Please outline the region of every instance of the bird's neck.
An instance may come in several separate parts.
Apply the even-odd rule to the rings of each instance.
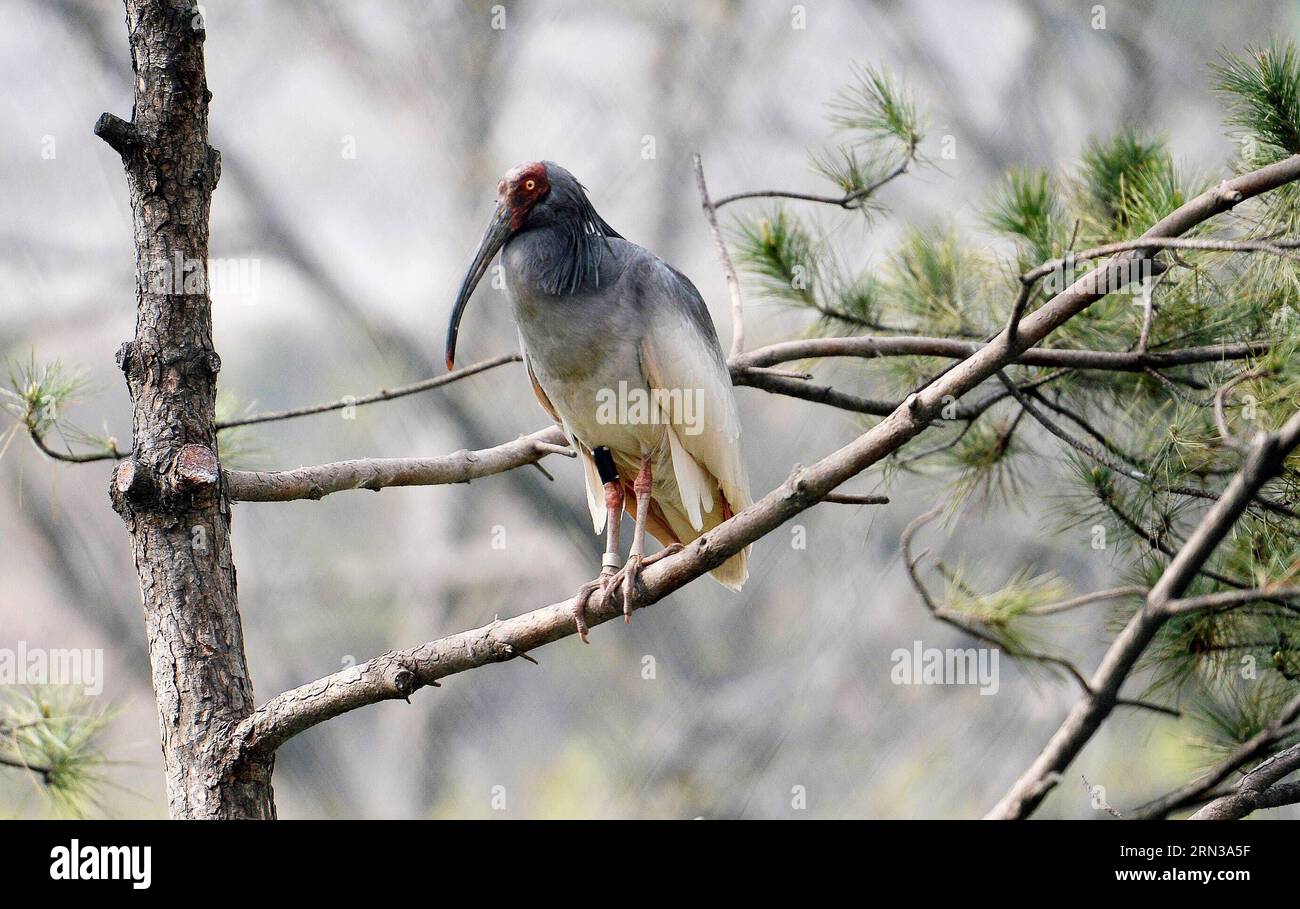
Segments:
[[[508,241],[504,262],[510,283],[549,296],[567,296],[591,292],[610,282],[614,256],[606,237],[588,223],[575,218],[558,220],[530,228]]]

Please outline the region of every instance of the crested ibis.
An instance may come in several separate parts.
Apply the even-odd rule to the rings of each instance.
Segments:
[[[524,361],[536,400],[561,428],[584,466],[588,504],[596,533],[607,533],[601,575],[581,587],[575,599],[574,618],[580,636],[587,642],[586,606],[594,595],[621,597],[625,620],[630,620],[640,569],[690,542],[752,503],[739,443],[740,427],[730,376],[707,306],[690,280],[647,250],[623,238],[596,212],[583,187],[568,170],[552,162],[532,162],[512,169],[498,183],[496,208],[457,295],[447,335],[446,363],[452,370],[460,323],[470,297],[500,250],[505,286],[519,333]],[[748,547],[712,570],[714,579],[737,591],[747,577]],[[619,532],[625,506],[635,521],[628,560],[620,565]],[[647,531],[665,547],[650,556],[644,551]]]

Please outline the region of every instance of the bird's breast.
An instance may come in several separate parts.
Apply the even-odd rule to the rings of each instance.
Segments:
[[[554,296],[532,294],[507,282],[507,291],[511,298],[523,348],[541,388],[563,420],[584,444],[634,452],[655,444],[658,427],[635,426],[619,419],[617,403],[647,388],[640,360],[643,325],[632,315],[606,300],[583,294]]]

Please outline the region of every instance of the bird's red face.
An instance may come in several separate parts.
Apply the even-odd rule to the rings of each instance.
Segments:
[[[454,368],[454,356],[460,321],[473,291],[487,270],[493,258],[512,235],[522,229],[531,211],[551,190],[548,173],[544,162],[532,162],[512,169],[499,181],[497,206],[463,281],[453,308],[447,336],[446,361],[449,370]]]
[[[498,185],[498,202],[509,214],[509,227],[512,232],[520,230],[528,214],[536,203],[546,196],[550,189],[546,166],[541,162],[532,162],[513,169],[502,178]]]

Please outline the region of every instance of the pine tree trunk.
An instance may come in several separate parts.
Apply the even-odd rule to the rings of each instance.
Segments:
[[[215,393],[220,360],[213,347],[207,273],[210,201],[219,176],[220,156],[207,142],[208,91],[205,79],[203,22],[191,0],[125,0],[135,82],[133,122],[103,114],[94,130],[122,156],[129,186],[136,251],[136,334],[117,352],[133,404],[133,454],[115,470],[110,490],[114,506],[127,524],[141,586],[153,682],[158,707],[170,813],[173,818],[274,818],[270,759],[242,767],[238,779],[222,779],[217,769],[231,729],[254,710],[253,694],[245,657],[230,544],[230,507],[222,487],[216,452]]]

